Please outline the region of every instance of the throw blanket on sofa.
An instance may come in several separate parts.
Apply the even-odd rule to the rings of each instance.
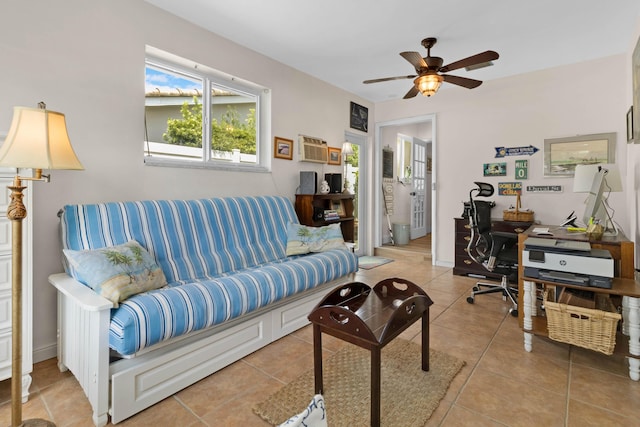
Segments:
[[[113,309],[109,345],[121,355],[129,355],[161,341],[227,321],[284,298],[336,279],[357,270],[357,257],[348,250],[333,249],[325,252],[299,256],[286,257],[287,225],[298,221],[291,202],[285,197],[263,196],[190,200],[120,202],[65,206],[61,215],[63,249],[82,251],[111,247],[135,240],[153,257],[166,276],[168,287],[131,296]],[[74,266],[67,263],[64,268],[72,277],[80,278]]]

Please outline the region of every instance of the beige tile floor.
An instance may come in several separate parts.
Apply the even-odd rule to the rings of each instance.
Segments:
[[[640,425],[640,384],[628,379],[625,360],[618,356],[610,357],[536,337],[532,354],[525,352],[517,320],[507,313],[508,305],[497,295],[478,297],[474,306],[465,302],[474,279],[452,275],[450,269],[431,266],[429,261],[396,261],[371,270],[361,270],[356,278],[370,284],[387,277],[403,277],[423,286],[434,302],[431,311],[431,346],[465,360],[466,365],[454,380],[447,394],[426,426],[623,426]],[[123,422],[121,426],[267,426],[251,411],[252,406],[312,366],[312,334],[309,326],[260,350]],[[91,409],[80,387],[70,374],[58,372],[54,359],[36,364],[33,374],[32,396],[24,406],[24,418],[46,418],[61,426],[91,426]],[[10,424],[9,381],[0,382],[0,425]],[[345,343],[324,335],[324,354],[330,354]],[[419,340],[419,321],[402,334],[405,338]]]

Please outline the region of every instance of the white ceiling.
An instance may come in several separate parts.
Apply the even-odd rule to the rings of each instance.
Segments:
[[[430,55],[443,57],[445,64],[488,50],[496,50],[500,55],[494,66],[473,71],[457,70],[450,74],[482,80],[489,80],[628,52],[640,12],[640,0],[538,0],[534,1],[502,0],[306,0],[146,0],[146,1],[244,46],[373,102],[401,98],[410,88],[412,83],[410,79],[364,85],[361,81],[376,78],[414,74],[414,68],[398,54],[402,51],[416,51],[426,57],[426,51],[419,42],[426,37],[437,37],[438,41]],[[469,90],[445,84],[442,89]]]

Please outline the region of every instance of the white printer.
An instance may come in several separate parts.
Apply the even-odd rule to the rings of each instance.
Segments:
[[[530,237],[525,240],[522,258],[525,276],[550,281],[611,289],[614,272],[614,261],[609,251],[601,249],[592,249],[588,242]]]

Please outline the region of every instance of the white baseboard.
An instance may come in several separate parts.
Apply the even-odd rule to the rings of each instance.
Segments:
[[[453,268],[454,266],[454,262],[444,261],[437,260],[435,263],[436,266],[444,267],[449,268]]]
[[[33,363],[37,363],[53,358],[57,358],[57,346],[55,343],[47,346],[38,348],[39,349],[34,349],[33,354]]]

